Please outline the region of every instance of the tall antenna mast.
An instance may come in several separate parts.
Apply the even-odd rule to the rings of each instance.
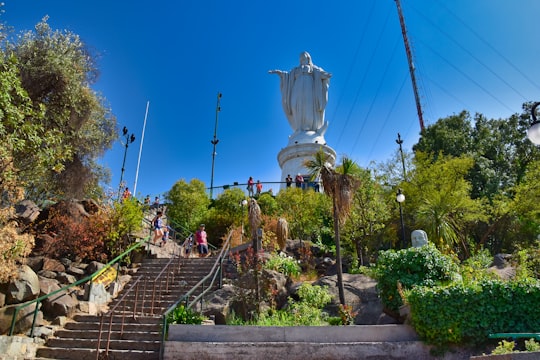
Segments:
[[[412,58],[412,54],[410,48],[407,35],[407,32],[400,2],[400,0],[395,0],[397,7],[405,47],[409,68],[413,89],[419,121],[421,131],[424,131],[424,124],[422,111],[415,75],[415,69]]]
[[[219,113],[221,109],[220,106],[220,100],[222,96],[223,95],[219,92],[218,91],[217,98],[216,113],[215,120],[215,124],[213,140],[211,140],[212,145],[213,143],[212,162],[211,180],[210,189],[210,199],[213,199],[213,188],[214,172],[214,168],[216,152],[216,145],[218,144],[219,140],[217,138],[218,116]]]

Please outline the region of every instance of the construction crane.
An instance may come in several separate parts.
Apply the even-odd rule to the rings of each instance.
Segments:
[[[410,49],[405,23],[402,11],[400,0],[395,0],[397,8],[404,41],[405,49],[407,57],[408,63],[415,99],[420,128],[421,132],[425,131],[424,130],[424,125],[422,109],[416,81],[415,73],[415,69],[412,57],[412,53]]]

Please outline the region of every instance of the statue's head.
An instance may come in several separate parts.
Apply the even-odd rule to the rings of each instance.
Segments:
[[[311,57],[309,53],[305,51],[300,54],[300,64],[303,65],[313,65]]]

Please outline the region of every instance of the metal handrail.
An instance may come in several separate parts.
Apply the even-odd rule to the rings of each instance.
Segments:
[[[110,309],[108,314],[103,314],[101,319],[96,352],[96,360],[98,360],[100,356],[101,344],[101,338],[104,331],[103,327],[105,316],[108,315],[109,317],[108,331],[107,340],[105,346],[105,357],[108,357],[111,339],[113,318],[116,310],[124,301],[124,309],[125,311],[125,298],[133,289],[137,285],[136,291],[137,291],[135,300],[133,306],[133,318],[136,318],[137,314],[138,290],[138,285],[141,280],[141,276],[134,282],[118,301],[115,306]],[[166,271],[167,273],[165,291],[169,291],[169,286],[173,284],[174,280],[170,281],[169,276],[170,274],[169,269],[174,266],[173,262],[178,261],[178,272],[181,265],[182,258],[179,256],[173,256],[151,282],[153,285],[150,291],[152,294],[152,298],[150,306],[150,315],[154,315],[154,310],[156,298],[156,285],[159,279],[159,297],[161,297],[162,291],[162,279]],[[147,292],[145,280],[144,285],[144,290],[142,291],[141,308],[140,314],[145,316],[144,307],[145,296]],[[120,332],[122,335],[126,312],[122,311]]]
[[[68,289],[86,282],[91,281],[101,274],[117,262],[136,249],[147,243],[149,239],[149,237],[142,241],[136,242],[125,251],[110,261],[101,269],[86,277],[52,292],[27,302],[16,307],[14,311],[8,336],[12,336],[14,331],[15,325],[17,321],[17,317],[21,309],[36,303],[36,306],[34,311],[32,325],[30,333],[30,337],[33,336],[37,315],[39,311],[40,305],[39,307],[40,302],[52,296]]]
[[[201,310],[202,308],[202,303],[204,295],[211,290],[217,276],[220,276],[219,282],[220,289],[222,286],[222,267],[230,248],[230,243],[232,236],[232,230],[228,236],[210,272],[172,305],[163,313],[162,317],[163,325],[161,331],[160,360],[163,356],[164,346],[163,346],[165,339],[168,326],[167,322],[167,318],[170,313],[176,309],[178,305],[185,301],[186,304],[186,308],[191,308],[197,301],[201,300]],[[189,298],[199,287],[203,289],[199,295],[189,304]],[[205,290],[204,286],[205,282],[211,278],[213,278]]]

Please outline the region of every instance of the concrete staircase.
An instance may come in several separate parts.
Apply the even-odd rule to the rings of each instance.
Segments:
[[[53,338],[48,339],[45,346],[37,350],[37,358],[82,360],[93,359],[124,359],[135,360],[159,359],[160,355],[161,341],[162,313],[210,272],[216,258],[207,258],[191,258],[181,259],[159,258],[145,259],[137,272],[123,290],[109,305],[109,312],[102,315],[78,315],[61,330],[56,331]],[[96,354],[99,341],[100,355]]]

